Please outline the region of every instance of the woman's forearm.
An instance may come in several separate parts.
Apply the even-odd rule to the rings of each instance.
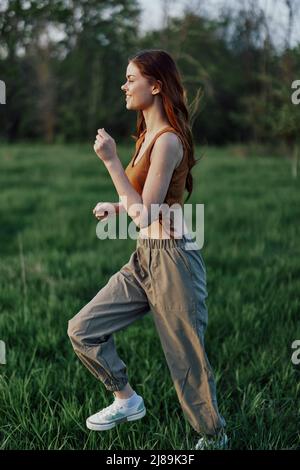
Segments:
[[[134,223],[139,226],[140,220],[140,213],[136,209],[136,205],[142,205],[142,197],[135,189],[131,184],[119,159],[117,159],[111,163],[107,163],[106,167],[110,175],[117,192],[119,196],[119,199],[124,207],[129,216],[133,219]]]
[[[121,201],[120,201],[116,203],[114,203],[114,204],[116,212],[117,215],[121,213],[126,212],[126,210]]]

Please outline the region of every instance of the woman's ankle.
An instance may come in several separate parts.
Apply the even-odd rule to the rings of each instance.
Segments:
[[[127,399],[131,397],[135,392],[132,388],[128,382],[123,389],[119,391],[114,391],[114,396],[117,398],[123,399]]]

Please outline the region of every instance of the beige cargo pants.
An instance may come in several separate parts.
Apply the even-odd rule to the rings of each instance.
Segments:
[[[207,296],[205,266],[199,249],[188,250],[190,236],[185,236],[181,239],[162,239],[138,238],[136,248],[129,260],[118,272],[111,276],[107,284],[68,323],[68,333],[75,352],[86,367],[111,391],[122,390],[128,381],[126,365],[117,354],[113,334],[127,327],[151,310],[167,363],[182,410],[193,428],[201,434],[214,435],[227,425],[225,420],[219,413],[218,409],[214,376],[205,351],[204,336],[208,320],[205,300]]]

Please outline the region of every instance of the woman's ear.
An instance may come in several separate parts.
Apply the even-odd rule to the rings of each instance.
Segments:
[[[162,82],[160,80],[156,80],[156,84],[153,87],[152,94],[159,94],[162,88]]]

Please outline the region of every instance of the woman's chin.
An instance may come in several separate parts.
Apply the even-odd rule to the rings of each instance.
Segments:
[[[127,102],[126,104],[126,108],[131,110],[135,110],[135,109],[131,104]]]

